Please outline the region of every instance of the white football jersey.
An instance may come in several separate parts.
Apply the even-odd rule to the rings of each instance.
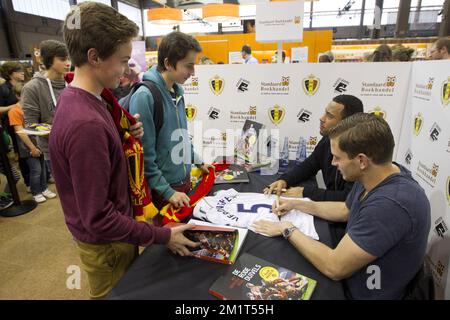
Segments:
[[[254,231],[252,227],[253,223],[259,220],[280,221],[277,215],[272,212],[272,205],[276,199],[276,195],[267,195],[260,193],[240,193],[233,189],[218,191],[215,196],[211,196],[205,197],[198,202],[194,209],[194,217],[201,220],[208,221],[215,224],[232,226],[250,229]],[[318,241],[319,237],[315,229],[313,216],[305,213],[299,210],[292,210],[281,217],[281,221],[289,221],[302,232],[306,235]]]

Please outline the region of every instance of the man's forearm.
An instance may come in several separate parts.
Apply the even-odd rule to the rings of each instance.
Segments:
[[[307,236],[297,229],[292,234],[289,238],[289,241],[296,249],[301,254],[322,273],[328,277],[334,280],[340,280],[340,277],[337,273],[334,259],[333,258],[333,250],[324,244],[311,238]]]
[[[326,202],[304,201],[298,201],[296,208],[302,211],[326,220],[334,222],[346,222],[348,219],[348,209],[345,204],[345,202],[331,202],[333,201]]]
[[[12,106],[0,106],[0,114],[6,113],[10,111],[9,110],[14,106],[10,105]]]

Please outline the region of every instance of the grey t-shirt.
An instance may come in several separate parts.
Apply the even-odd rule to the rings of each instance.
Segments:
[[[430,213],[430,205],[424,191],[412,177],[409,171],[400,165],[396,164],[400,168],[401,172],[390,176],[369,192],[363,200],[358,200],[365,190],[361,183],[355,183],[345,203],[350,210],[346,233],[362,249],[378,258],[368,265],[362,268],[345,280],[350,294],[355,299],[400,299],[404,296],[406,286],[422,266],[424,259],[431,220]],[[377,274],[379,274],[378,283]]]

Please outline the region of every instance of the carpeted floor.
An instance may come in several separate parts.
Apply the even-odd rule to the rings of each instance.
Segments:
[[[66,284],[70,274],[66,271],[70,265],[81,266],[75,245],[65,224],[59,198],[55,198],[41,204],[34,210],[24,215],[11,218],[0,217],[0,299],[88,299],[88,289],[87,276],[81,271],[81,289],[69,289]],[[18,184],[18,188],[21,199],[28,199],[32,196],[26,192],[22,179]],[[0,190],[4,189],[6,179],[2,174]],[[49,189],[55,192],[55,186],[50,184]]]

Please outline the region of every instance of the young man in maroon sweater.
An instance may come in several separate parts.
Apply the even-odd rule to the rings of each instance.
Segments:
[[[155,227],[147,223],[134,221],[128,188],[127,166],[121,140],[112,117],[101,95],[103,88],[116,88],[119,84],[121,75],[127,70],[132,48],[132,39],[137,36],[138,26],[109,6],[92,2],[86,2],[72,8],[64,24],[64,36],[75,71],[73,82],[60,95],[53,124],[49,147],[55,179],[67,225],[76,241],[83,267],[88,275],[91,298],[102,298],[108,293],[130,265],[136,256],[138,246],[149,246],[153,244],[163,244],[168,246],[170,250],[181,255],[190,255],[190,251],[185,247],[199,245],[184,237],[182,233],[193,226],[187,225],[171,229]],[[140,122],[133,135],[143,136]]]

